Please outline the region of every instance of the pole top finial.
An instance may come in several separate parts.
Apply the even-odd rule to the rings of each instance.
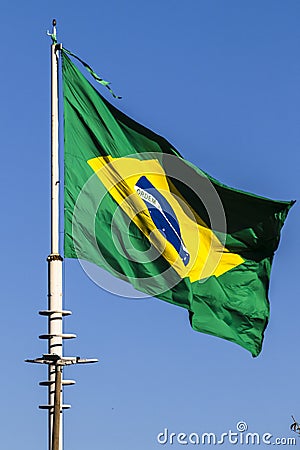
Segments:
[[[52,32],[48,31],[47,30],[47,35],[51,37],[52,41],[52,44],[56,44],[57,43],[56,36],[56,27],[57,23],[56,19],[53,19],[52,22]]]

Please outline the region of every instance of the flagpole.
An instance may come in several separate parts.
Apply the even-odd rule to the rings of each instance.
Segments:
[[[48,354],[56,354],[61,358],[63,355],[63,335],[62,320],[63,316],[62,297],[62,266],[63,260],[60,254],[59,241],[59,203],[60,185],[59,162],[59,141],[58,126],[59,122],[58,109],[58,71],[59,47],[56,42],[56,20],[54,19],[52,23],[52,36],[53,42],[51,46],[51,248],[51,252],[47,259],[48,263],[48,309],[50,313],[48,317]],[[49,365],[49,369],[48,404],[52,406],[49,409],[49,450],[52,450],[53,422],[54,412],[55,396],[55,389],[56,369],[55,365]],[[61,416],[59,421],[60,425],[59,429],[58,450],[62,450],[62,445],[63,425]]]
[[[38,383],[42,386],[48,386],[48,404],[39,406],[40,409],[48,410],[48,450],[63,450],[63,410],[72,407],[67,404],[63,404],[63,398],[62,391],[64,386],[76,384],[74,380],[63,380],[63,367],[67,365],[82,364],[98,362],[98,359],[82,359],[78,357],[64,357],[63,352],[63,340],[76,338],[76,334],[63,332],[63,317],[72,314],[70,310],[63,310],[63,259],[60,253],[59,227],[60,223],[60,182],[59,159],[59,124],[58,71],[59,55],[62,48],[62,44],[57,44],[56,33],[56,19],[52,21],[52,33],[47,33],[52,37],[51,54],[51,224],[50,253],[47,258],[48,266],[48,309],[39,311],[39,315],[48,316],[48,333],[40,335],[40,339],[48,340],[48,353],[44,354],[38,358],[25,360],[26,362],[44,364],[48,365],[48,380]]]

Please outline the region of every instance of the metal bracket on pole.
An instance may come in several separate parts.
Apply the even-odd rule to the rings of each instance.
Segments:
[[[70,407],[70,405],[62,405],[61,399],[61,395],[63,383],[62,376],[62,371],[64,366],[78,364],[94,363],[99,361],[96,359],[82,359],[79,357],[61,357],[56,354],[44,354],[41,358],[31,359],[24,360],[25,362],[41,364],[46,364],[54,366],[55,370],[55,378],[54,383],[55,387],[54,392],[54,405],[40,405],[40,409],[52,409],[53,413],[52,435],[51,446],[51,450],[59,450],[60,444],[60,428],[61,414],[62,410]],[[74,384],[74,382],[70,384]]]
[[[65,366],[69,365],[80,364],[95,363],[99,361],[98,359],[83,359],[78,356],[76,357],[60,357],[59,355],[55,354],[43,354],[42,357],[33,359],[26,359],[25,362],[33,363],[44,364],[59,366]]]

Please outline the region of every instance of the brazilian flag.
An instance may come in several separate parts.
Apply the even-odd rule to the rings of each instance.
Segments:
[[[260,353],[265,329],[269,318],[268,290],[272,260],[279,243],[280,232],[292,202],[275,201],[233,189],[220,183],[184,159],[168,141],[131,119],[104,99],[86,79],[63,51],[63,67],[65,183],[65,218],[64,251],[65,257],[82,259],[94,263],[117,277],[130,283],[138,290],[189,310],[190,324],[194,330],[220,337],[240,345],[256,356]]]

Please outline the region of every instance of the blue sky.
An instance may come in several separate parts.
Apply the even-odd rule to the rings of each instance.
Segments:
[[[1,129],[2,167],[1,185],[3,214],[0,225],[2,240],[2,310],[1,435],[3,449],[46,449],[46,413],[37,409],[38,404],[46,402],[46,389],[38,386],[38,382],[46,378],[46,367],[25,365],[24,358],[38,356],[46,351],[45,342],[38,340],[38,335],[46,332],[46,319],[36,313],[47,306],[47,256],[49,252],[49,212],[50,86],[49,39],[45,34],[55,16],[58,22],[58,36],[65,46],[90,63],[97,73],[110,80],[115,91],[124,97],[121,101],[110,100],[124,112],[168,139],[186,158],[226,184],[275,199],[286,200],[299,198],[300,33],[300,4],[295,0],[258,0],[246,1],[188,0],[183,3],[169,0],[146,2],[112,0],[108,3],[68,1],[57,3],[30,1],[8,3],[2,7]],[[295,204],[284,227],[280,246],[274,262],[270,287],[271,315],[262,353],[256,360],[245,350],[226,341],[191,331],[186,311],[155,299],[129,300],[109,294],[90,281],[76,261],[65,261],[65,306],[74,313],[65,323],[65,331],[78,334],[77,340],[66,343],[65,354],[100,358],[98,365],[68,368],[66,377],[76,379],[77,385],[65,388],[65,402],[73,405],[65,414],[65,449],[148,450],[163,447],[156,443],[156,435],[165,428],[177,433],[206,432],[220,433],[235,429],[237,421],[244,420],[252,432],[271,433],[276,437],[290,437],[291,413],[300,419],[299,376],[299,206]],[[183,448],[179,445],[165,444],[165,448]]]

